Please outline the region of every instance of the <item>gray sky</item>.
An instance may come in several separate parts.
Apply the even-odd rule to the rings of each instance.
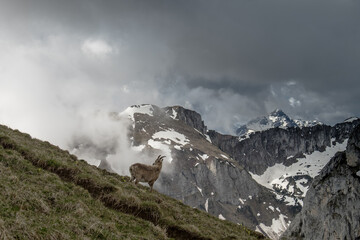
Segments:
[[[234,125],[244,123],[253,118],[281,108],[292,117],[308,120],[316,119],[331,125],[351,116],[360,116],[360,80],[360,0],[303,0],[299,1],[279,0],[252,0],[154,1],[46,0],[0,0],[0,123],[63,144],[68,134],[76,131],[81,123],[92,118],[90,113],[97,110],[110,111],[121,111],[133,104],[150,103],[162,106],[181,105],[200,112],[209,128],[231,133]]]

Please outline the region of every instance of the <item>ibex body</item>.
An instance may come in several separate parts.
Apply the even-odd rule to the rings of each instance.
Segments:
[[[138,184],[138,182],[147,182],[149,185],[151,189],[150,191],[152,191],[154,182],[158,179],[160,173],[162,168],[162,163],[164,156],[159,155],[153,164],[154,165],[149,165],[138,163],[136,163],[130,166],[129,170],[130,170],[131,177],[130,182],[134,181],[135,179],[135,184]]]

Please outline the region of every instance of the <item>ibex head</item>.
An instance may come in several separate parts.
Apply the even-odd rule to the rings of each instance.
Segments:
[[[162,163],[162,162],[165,157],[166,156],[163,156],[159,155],[153,164],[153,165],[157,165]]]

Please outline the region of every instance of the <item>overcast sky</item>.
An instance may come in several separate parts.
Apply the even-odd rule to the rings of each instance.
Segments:
[[[360,0],[303,0],[299,1],[281,0],[217,0],[140,1],[104,0],[0,0],[0,123],[55,141],[69,134],[89,117],[88,113],[98,110],[109,111],[123,111],[127,106],[143,103],[151,103],[160,106],[181,105],[200,112],[209,128],[225,132],[232,132],[234,124],[242,124],[255,117],[267,114],[276,108],[281,108],[291,117],[309,120],[316,119],[331,125],[351,116],[360,116]]]

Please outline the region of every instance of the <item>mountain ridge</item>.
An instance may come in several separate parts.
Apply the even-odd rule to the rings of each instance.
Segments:
[[[200,114],[194,111],[178,106],[160,108],[155,105],[144,104],[131,106],[123,112],[112,114],[114,120],[129,119],[128,137],[132,149],[142,154],[149,155],[161,154],[166,155],[164,169],[155,187],[158,191],[182,201],[188,205],[205,211],[221,219],[227,219],[239,224],[243,224],[265,234],[273,239],[277,239],[293,218],[302,208],[302,202],[312,180],[329,160],[335,151],[342,150],[352,130],[359,122],[356,118],[331,126],[317,124],[311,127],[293,127],[283,128],[277,127],[253,133],[245,139],[241,139],[237,136],[224,135],[212,130],[208,130]],[[110,165],[105,163],[108,156],[104,155],[101,166],[112,169]],[[275,178],[269,178],[269,171],[275,171]],[[282,113],[278,109],[273,115],[282,117]],[[106,153],[107,149],[99,149],[101,153]],[[288,175],[283,171],[286,169],[292,172]]]
[[[292,119],[280,109],[276,109],[270,113],[266,116],[259,117],[249,121],[248,123],[239,127],[236,131],[236,135],[238,135],[241,140],[248,138],[250,134],[260,131],[264,131],[273,128],[282,128],[284,129],[297,127],[298,128],[308,127],[312,127],[316,125],[323,125],[323,123],[316,120],[311,121],[307,121],[299,119]]]

